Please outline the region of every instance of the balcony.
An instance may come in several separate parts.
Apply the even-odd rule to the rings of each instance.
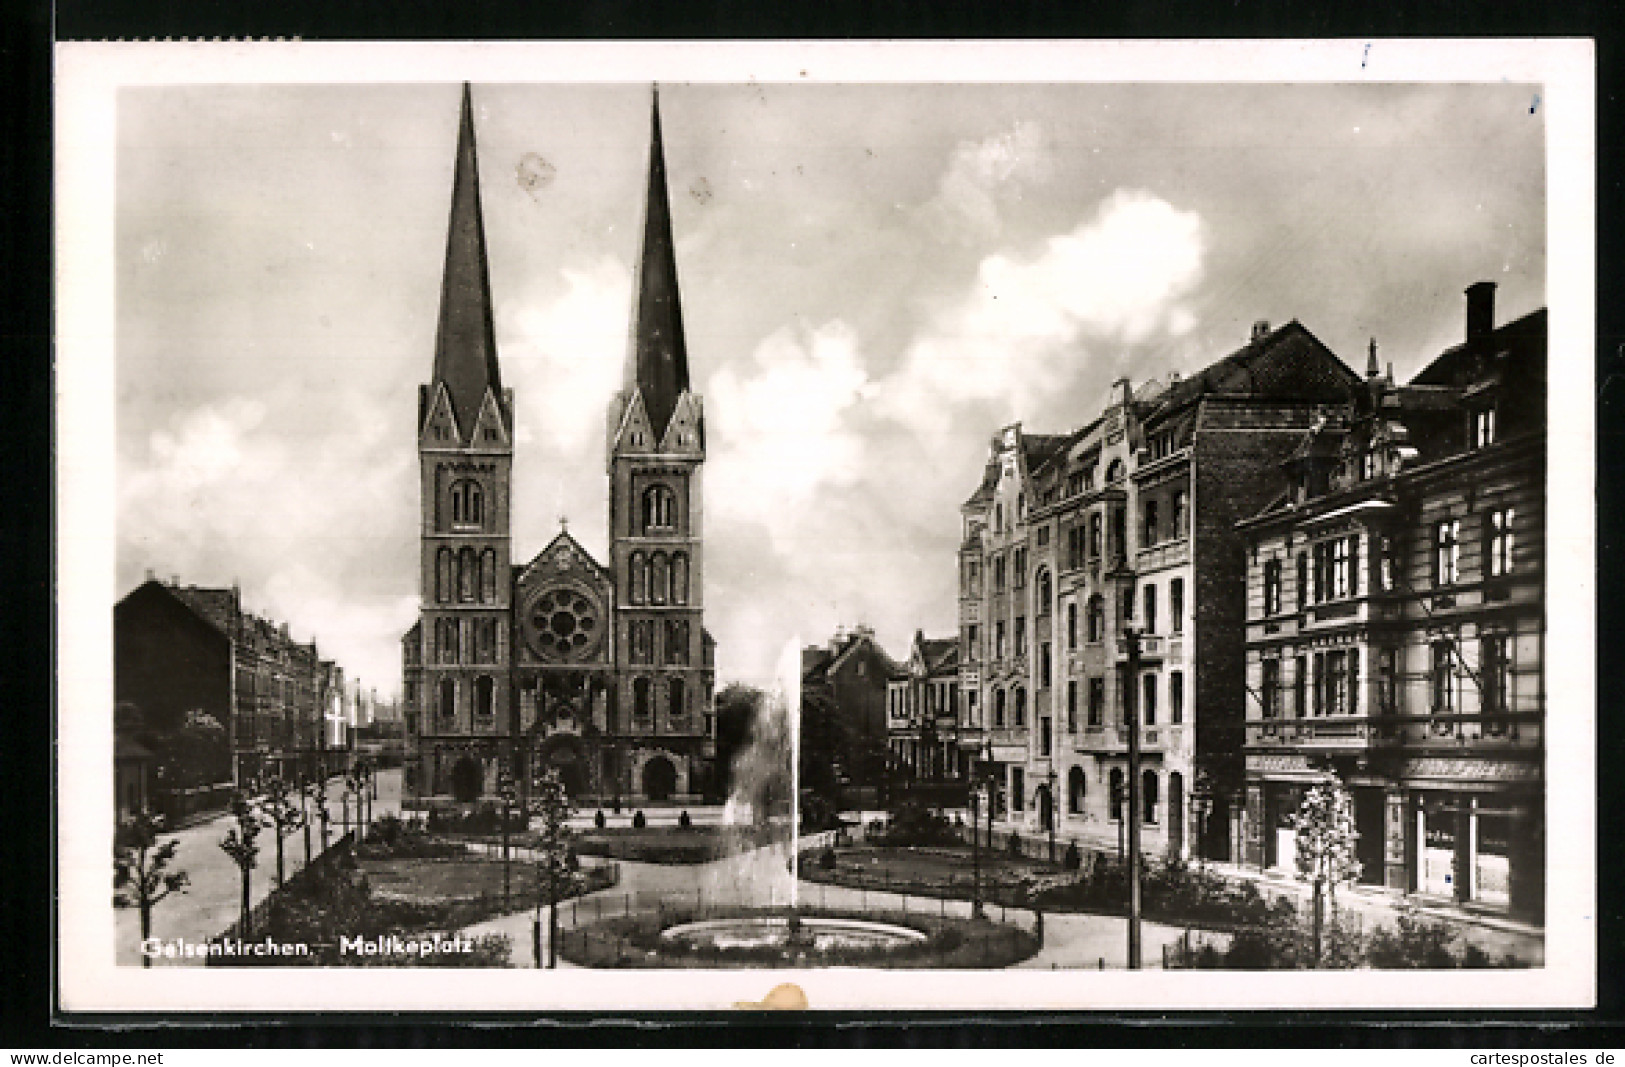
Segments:
[[[1334,716],[1319,718],[1289,718],[1248,721],[1247,739],[1248,747],[1331,751],[1394,747],[1435,751],[1537,747],[1540,743],[1541,712],[1519,712],[1490,715],[1468,714],[1415,716]]]

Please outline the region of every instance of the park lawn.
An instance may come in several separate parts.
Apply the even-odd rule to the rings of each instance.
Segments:
[[[969,847],[892,847],[858,846],[836,850],[836,866],[833,870],[823,867],[815,854],[802,855],[800,875],[810,881],[857,888],[876,889],[970,900],[975,885],[977,864]],[[1061,875],[1060,866],[983,849],[979,857],[981,893],[990,902],[1018,905],[1026,903],[1024,888],[1037,882],[1052,881]]]
[[[708,825],[688,827],[618,827],[578,831],[570,837],[572,846],[578,855],[669,865],[704,864],[731,854],[743,846],[748,847],[749,832],[733,827]]]

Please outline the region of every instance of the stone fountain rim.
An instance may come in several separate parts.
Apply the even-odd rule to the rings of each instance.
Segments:
[[[810,915],[797,915],[798,921],[803,927],[818,928],[837,928],[895,935],[902,935],[898,945],[920,943],[930,940],[930,934],[912,927],[866,919]],[[748,925],[760,926],[775,925],[789,926],[790,920],[788,915],[772,913],[761,913],[692,921],[664,928],[658,936],[661,941],[677,942],[683,934]]]

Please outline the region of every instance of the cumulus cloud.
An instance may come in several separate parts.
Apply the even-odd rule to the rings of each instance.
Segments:
[[[998,232],[1000,203],[1007,197],[1019,196],[1024,185],[1045,183],[1053,171],[1052,152],[1045,129],[1037,122],[1021,121],[1009,130],[980,141],[961,141],[953,151],[933,197],[924,205],[922,216],[930,226],[940,227],[946,235],[963,240],[979,239]]]
[[[865,443],[851,419],[855,407],[875,391],[865,370],[854,331],[838,319],[813,329],[785,326],[761,342],[743,371],[727,366],[712,377],[707,388],[707,426],[713,442],[708,463],[712,484],[728,486],[717,502],[718,517],[728,521],[755,521],[767,526],[781,549],[796,539],[808,501],[824,486],[850,484],[858,476]]]

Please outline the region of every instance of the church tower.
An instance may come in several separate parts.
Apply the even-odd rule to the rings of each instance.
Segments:
[[[623,386],[610,405],[608,423],[609,539],[614,588],[616,700],[612,731],[623,739],[626,758],[614,774],[627,793],[653,798],[701,791],[708,746],[713,679],[710,642],[703,628],[703,408],[689,378],[664,161],[657,89],[652,104],[650,155],[643,231],[633,288],[633,310]]]
[[[419,790],[467,797],[494,792],[509,730],[510,533],[513,397],[500,381],[481,207],[470,89],[464,84],[432,377],[420,390],[418,411],[421,509],[420,604],[416,685]]]

